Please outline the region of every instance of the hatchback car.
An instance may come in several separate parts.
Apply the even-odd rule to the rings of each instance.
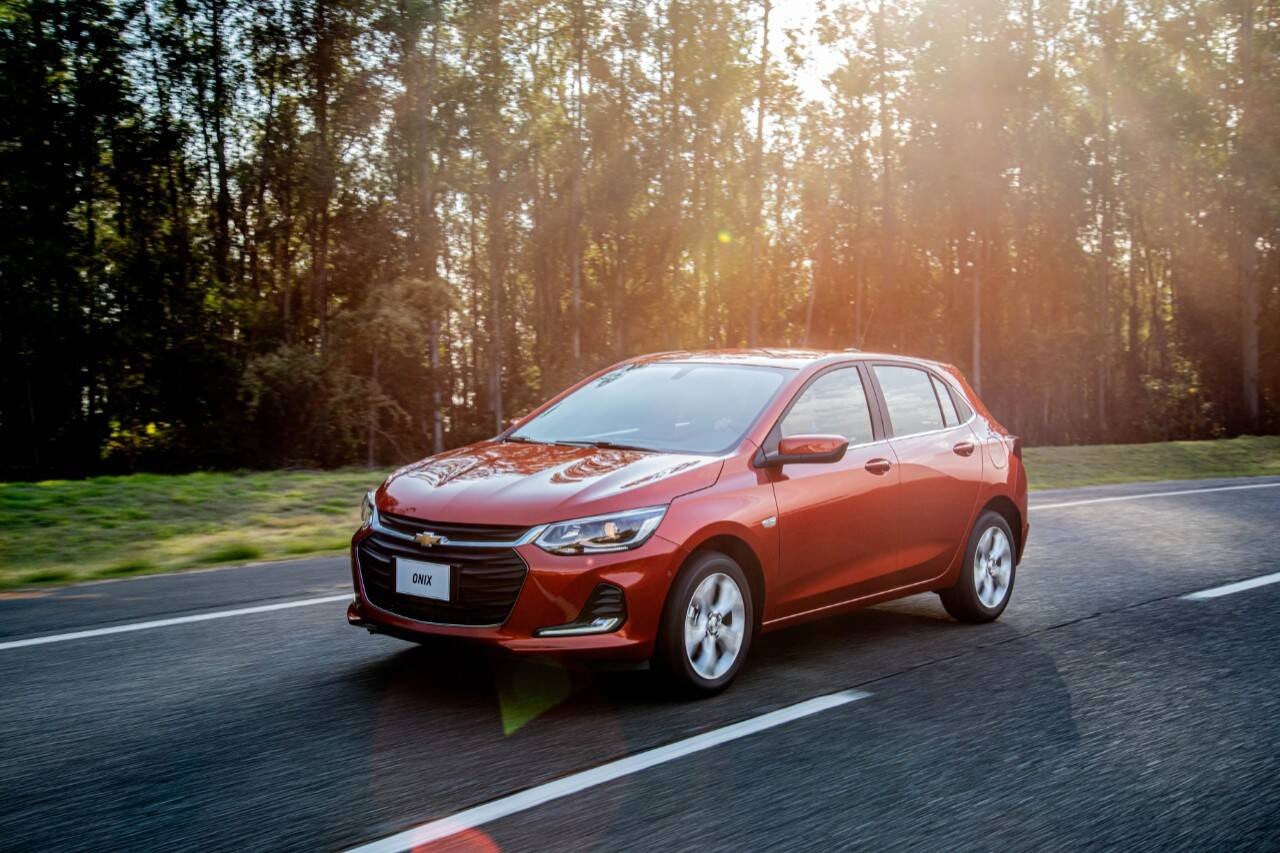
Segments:
[[[463,638],[520,654],[650,664],[693,693],[723,690],[739,671],[757,633],[923,591],[936,590],[948,614],[965,622],[996,619],[1008,604],[1027,533],[1027,483],[1018,440],[994,419],[955,367],[921,359],[851,352],[748,350],[654,354],[615,364],[560,394],[493,439],[443,453],[398,470],[364,500],[363,523],[351,541],[355,599],[347,610],[350,624],[413,641],[438,636]]]

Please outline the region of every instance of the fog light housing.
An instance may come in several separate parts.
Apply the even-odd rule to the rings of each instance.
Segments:
[[[601,583],[595,587],[579,615],[573,622],[539,629],[534,632],[535,637],[557,637],[580,636],[609,633],[617,630],[624,624],[626,617],[625,597],[621,588],[611,584]]]

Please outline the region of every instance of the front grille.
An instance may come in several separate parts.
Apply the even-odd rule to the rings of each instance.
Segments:
[[[528,567],[514,549],[507,547],[488,548],[437,546],[426,550],[410,542],[374,531],[357,545],[357,557],[366,596],[378,608],[416,621],[469,626],[495,626],[505,622],[521,590]],[[452,565],[452,586],[448,602],[396,594],[394,562],[396,556]],[[387,518],[384,514],[380,520],[386,525]]]
[[[483,541],[512,542],[518,539],[528,531],[529,527],[506,525],[490,525],[447,523],[423,520],[384,512],[379,514],[379,521],[386,528],[411,535],[423,532],[428,532],[456,541]]]

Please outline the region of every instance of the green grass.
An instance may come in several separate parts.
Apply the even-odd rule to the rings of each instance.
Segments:
[[[1280,475],[1280,436],[1246,436],[1234,439],[1210,441],[1185,441],[1130,445],[1105,445],[1028,448],[1023,453],[1031,490],[1115,483],[1245,476]]]
[[[144,474],[65,481],[0,483],[0,587],[59,584],[77,580],[124,577],[190,568],[342,552],[358,522],[360,497],[384,477],[383,471],[360,470],[203,473],[176,476]],[[1280,474],[1280,436],[1211,441],[1129,445],[1027,448],[1024,457],[1033,489],[1154,480]]]
[[[78,580],[110,578],[343,551],[358,522],[360,497],[386,475],[384,471],[348,470],[331,471],[285,471],[101,477],[75,481],[0,482],[0,587],[52,584]]]

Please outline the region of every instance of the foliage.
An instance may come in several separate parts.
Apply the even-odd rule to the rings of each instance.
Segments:
[[[633,353],[678,348],[803,345],[905,351],[959,364],[1005,423],[1037,444],[1191,438],[1275,430],[1280,402],[1280,12],[1253,0],[834,0],[816,5],[797,31],[764,24],[798,5],[758,0],[135,0],[4,0],[0,15],[0,474],[22,477],[237,466],[391,464],[481,437],[586,372]]]
[[[366,407],[378,408],[387,405],[375,389],[368,386],[338,363],[299,345],[285,346],[253,358],[248,365],[243,380],[244,410],[249,435],[255,443],[253,454],[291,466],[332,465],[352,456],[359,448]]]

